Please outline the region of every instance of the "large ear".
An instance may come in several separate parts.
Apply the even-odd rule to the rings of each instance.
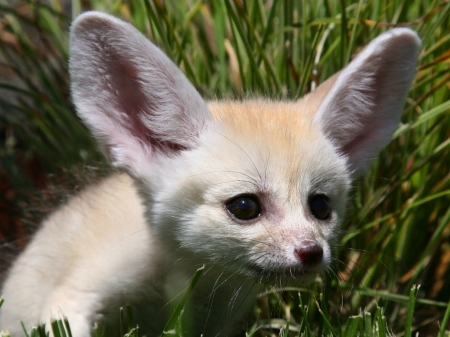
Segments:
[[[404,28],[397,28],[384,33],[371,42],[349,65],[338,74],[323,84],[327,91],[325,96],[320,86],[317,90],[324,98],[314,117],[314,121],[324,133],[348,159],[349,168],[355,177],[364,171],[377,154],[390,140],[398,124],[409,89],[414,75],[418,52],[420,45],[420,39],[414,31]]]
[[[72,84],[72,95],[79,115],[97,139],[110,162],[115,166],[124,168],[134,175],[139,176],[141,172],[149,169],[149,165],[155,156],[164,155],[170,156],[181,150],[193,148],[197,143],[199,134],[212,117],[200,95],[175,65],[163,53],[132,26],[111,16],[97,12],[88,12],[78,17],[71,26],[69,67]]]

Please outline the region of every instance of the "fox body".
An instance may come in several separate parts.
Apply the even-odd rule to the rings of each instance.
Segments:
[[[312,93],[297,101],[275,101],[267,99],[205,102],[185,77],[165,55],[130,25],[106,14],[91,12],[80,16],[72,25],[70,44],[70,70],[73,98],[79,115],[97,139],[109,161],[126,172],[116,174],[82,192],[50,216],[11,269],[2,290],[5,302],[0,312],[0,327],[18,336],[23,334],[20,322],[27,328],[63,315],[68,317],[74,337],[90,336],[94,322],[118,321],[118,306],[132,305],[141,329],[149,335],[161,334],[169,302],[181,292],[198,267],[205,265],[205,271],[196,287],[190,304],[192,313],[187,324],[192,335],[227,335],[252,302],[259,285],[308,282],[332,263],[331,246],[338,236],[352,180],[364,171],[380,149],[387,144],[398,123],[414,72],[420,40],[412,30],[401,28],[391,30],[378,37],[343,70],[325,82]]]

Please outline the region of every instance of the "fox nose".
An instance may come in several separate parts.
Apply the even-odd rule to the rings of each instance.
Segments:
[[[323,258],[323,248],[316,241],[307,240],[300,242],[299,248],[296,248],[294,251],[296,257],[303,265],[308,267],[312,267],[321,263]]]

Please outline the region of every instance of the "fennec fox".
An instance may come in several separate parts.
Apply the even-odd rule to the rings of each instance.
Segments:
[[[70,70],[73,97],[79,116],[89,128],[112,165],[125,171],[85,190],[50,216],[12,268],[2,290],[5,302],[1,312],[1,327],[16,336],[22,335],[21,320],[27,328],[63,314],[68,317],[74,337],[90,336],[94,322],[117,321],[118,307],[129,304],[134,308],[141,331],[153,336],[161,333],[167,314],[168,303],[181,291],[197,268],[205,264],[205,271],[196,287],[190,305],[189,336],[230,335],[233,326],[251,304],[259,285],[307,282],[329,267],[332,260],[330,245],[337,237],[352,180],[366,169],[379,150],[388,143],[396,127],[413,77],[420,40],[414,31],[403,28],[393,29],[379,36],[344,69],[326,81],[312,93],[297,101],[275,101],[264,98],[205,102],[192,85],[170,60],[132,26],[106,14],[90,11],[76,19],[71,28],[70,47]]]

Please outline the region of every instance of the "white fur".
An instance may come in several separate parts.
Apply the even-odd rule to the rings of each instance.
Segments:
[[[337,238],[352,178],[368,166],[368,162],[389,140],[398,122],[406,95],[413,76],[419,41],[415,33],[407,29],[394,29],[378,37],[342,72],[299,102],[277,102],[261,99],[242,102],[204,102],[190,83],[165,55],[130,25],[106,14],[91,12],[82,15],[73,23],[70,42],[72,93],[79,115],[91,130],[111,163],[131,174],[116,174],[97,185],[91,186],[49,217],[28,247],[15,263],[2,289],[6,301],[0,313],[0,328],[10,329],[14,336],[22,335],[20,321],[28,328],[63,314],[69,319],[74,337],[88,337],[95,321],[117,322],[118,307],[129,303],[137,309],[139,326],[151,336],[161,333],[174,296],[180,292],[198,267],[205,264],[206,270],[192,298],[185,323],[195,335],[226,335],[251,304],[260,283],[284,284],[307,281],[328,267],[332,260],[331,244]],[[257,195],[262,205],[262,215],[250,221],[238,220],[229,214],[225,205],[237,195]],[[330,220],[318,220],[310,213],[309,198],[313,195],[327,195],[332,211]],[[296,253],[312,242],[324,251],[319,263],[309,264]]]

